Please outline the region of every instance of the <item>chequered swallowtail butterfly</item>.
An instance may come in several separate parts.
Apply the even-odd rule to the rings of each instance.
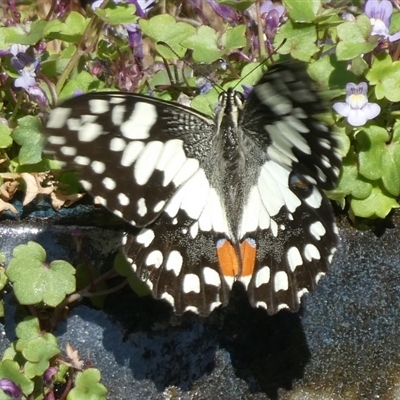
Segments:
[[[67,101],[51,112],[47,125],[48,151],[62,162],[78,165],[83,186],[107,208],[136,227],[142,228],[138,235],[128,235],[123,246],[124,253],[138,276],[146,281],[155,297],[169,301],[178,313],[191,311],[206,315],[221,304],[227,304],[233,282],[240,281],[246,287],[251,304],[256,307],[264,307],[271,315],[283,308],[298,310],[302,294],[312,290],[331,262],[337,241],[337,232],[331,207],[321,189],[332,189],[337,180],[340,168],[338,145],[330,129],[313,116],[325,110],[304,68],[299,63],[275,65],[260,79],[246,103],[238,92],[230,90],[220,96],[220,105],[215,120],[185,106],[141,95],[115,92],[85,94]]]

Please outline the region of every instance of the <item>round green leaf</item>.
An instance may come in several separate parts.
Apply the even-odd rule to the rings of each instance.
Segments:
[[[44,264],[45,256],[44,250],[40,245],[30,242],[26,245],[21,245],[16,248],[13,253],[13,258],[10,262],[6,272],[8,277],[13,284],[16,297],[21,304],[35,304],[43,302],[53,307],[55,307],[63,301],[66,295],[72,293],[75,289],[75,270],[70,264],[65,261],[53,261],[50,265]]]
[[[86,370],[77,374],[75,382],[75,388],[71,390],[67,397],[67,400],[106,400],[107,389],[100,382],[100,372],[96,369],[90,368]]]

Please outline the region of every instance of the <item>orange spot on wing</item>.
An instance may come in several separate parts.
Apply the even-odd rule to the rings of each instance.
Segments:
[[[229,276],[234,277],[238,276],[239,272],[239,261],[235,249],[232,245],[228,240],[223,239],[218,241],[217,246],[217,253],[218,259],[222,274],[225,276]]]
[[[241,276],[249,276],[253,275],[255,265],[256,255],[256,243],[252,240],[244,240],[240,245],[241,254],[242,262],[242,267]]]

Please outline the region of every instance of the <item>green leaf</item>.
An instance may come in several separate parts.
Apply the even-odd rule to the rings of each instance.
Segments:
[[[275,46],[283,45],[279,48],[278,53],[283,54],[291,54],[293,58],[309,62],[313,55],[317,53],[319,49],[316,45],[317,36],[315,24],[302,24],[293,22],[289,19],[279,30],[274,41]]]
[[[7,125],[0,123],[0,148],[7,148],[11,146],[13,142],[11,135],[11,131],[9,127]]]
[[[78,372],[76,376],[75,382],[75,386],[69,393],[66,400],[106,400],[107,389],[100,382],[100,373],[97,369],[89,368],[82,372]]]
[[[114,268],[118,274],[122,276],[127,277],[129,284],[136,294],[140,297],[147,296],[151,294],[149,287],[141,280],[137,276],[134,272],[131,265],[121,253],[118,253],[114,261]]]
[[[156,49],[159,54],[166,59],[182,58],[186,52],[186,47],[182,46],[181,42],[195,34],[197,30],[192,26],[183,22],[176,22],[175,18],[167,14],[161,14],[163,15],[158,15],[148,20],[143,19],[139,21],[139,24],[144,34],[145,34],[155,41],[156,45]],[[173,49],[173,53],[164,45],[157,42],[164,42]]]
[[[245,36],[245,25],[239,25],[234,28],[228,28],[227,30],[222,36],[211,27],[203,25],[198,30],[196,34],[181,42],[182,45],[193,50],[193,57],[195,61],[209,64],[217,60],[223,56],[230,53],[234,49],[240,48],[245,46],[247,42]]]
[[[121,25],[119,24],[127,25],[135,22],[139,19],[135,14],[136,8],[133,4],[127,3],[122,3],[116,4],[110,1],[104,9],[99,8],[95,10],[95,14],[106,23],[110,25]]]
[[[19,153],[19,162],[21,165],[32,164],[36,164],[42,160],[42,154],[45,142],[45,138],[42,132],[42,128],[40,120],[38,117],[30,116],[26,116],[18,119],[18,125],[12,134],[12,138],[22,147]]]
[[[377,99],[387,98],[389,101],[396,102],[400,101],[400,90],[394,90],[392,89],[400,87],[400,62],[398,61],[392,62],[391,56],[383,52],[375,57],[372,67],[366,76],[372,85],[376,85],[375,90],[375,94]]]
[[[41,64],[41,69],[42,73],[49,77],[58,77],[65,69],[67,65],[70,61],[72,56],[74,55],[77,50],[76,45],[70,44],[63,50],[59,54],[50,56],[48,59]]]
[[[54,19],[48,23],[44,30],[43,34],[48,40],[52,40],[56,39],[72,43],[77,43],[80,39],[91,19],[83,17],[79,12],[72,11],[68,15],[64,23],[58,19]]]
[[[6,38],[6,43],[11,44],[30,45],[34,45],[40,41],[43,37],[43,33],[48,23],[47,21],[40,19],[21,25],[9,27],[5,28]]]
[[[345,22],[337,27],[337,33],[340,40],[337,46],[336,53],[338,60],[349,60],[361,55],[372,51],[377,45],[379,40],[378,36],[371,36],[372,27],[369,19],[365,15],[361,15],[353,22]]]
[[[196,34],[191,36],[185,40],[180,43],[184,46],[193,50],[193,57],[195,61],[207,63],[211,63],[219,59],[222,55],[225,52],[219,48],[219,36],[215,30],[209,26],[203,25],[198,30]]]
[[[50,360],[56,355],[60,353],[56,337],[49,333],[42,334],[42,336],[32,340],[23,348],[22,353],[27,361],[24,366],[24,371],[26,375],[30,378],[43,375],[43,374],[50,365]]]
[[[355,157],[352,151],[349,156],[344,159],[339,183],[337,187],[337,190],[343,193],[345,196],[350,195],[355,198],[360,199],[364,199],[371,195],[372,189],[372,184],[367,180],[363,177],[359,175]]]
[[[236,10],[243,12],[253,4],[254,4],[254,0],[239,0],[241,1],[233,0],[217,0],[218,4],[224,5]]]
[[[91,265],[81,264],[76,267],[76,275],[77,289],[78,291],[83,289],[90,285],[91,283],[101,276],[101,274],[97,268]],[[98,308],[102,308],[105,300],[107,296],[104,295],[100,296],[92,296],[88,298],[94,306]],[[107,284],[103,281],[102,281],[96,285],[91,292],[95,293],[101,291],[107,290],[108,288]]]
[[[394,196],[399,196],[400,192],[400,124],[397,125],[394,130],[393,137],[390,143],[386,145],[386,150],[383,154],[382,159],[382,166],[383,172],[382,181],[385,188],[388,192]]]
[[[4,379],[4,378],[12,380],[14,383],[20,387],[25,396],[27,396],[32,393],[34,388],[34,384],[24,373],[20,371],[20,367],[18,363],[14,361],[10,360],[5,360],[0,363],[0,379]]]
[[[347,83],[354,80],[355,78],[354,74],[348,70],[348,63],[344,61],[338,61],[335,55],[326,55],[314,62],[310,63],[307,70],[312,79],[318,83],[318,87],[325,89],[331,88],[335,88],[335,90],[330,91],[330,96],[334,97],[339,95],[345,93],[345,87]]]
[[[64,100],[73,96],[76,90],[80,90],[85,93],[91,91],[96,91],[101,89],[104,87],[104,83],[91,74],[85,71],[82,71],[75,77],[67,82],[61,91],[59,97],[60,101]]]
[[[393,208],[399,208],[399,205],[395,199],[391,196],[383,189],[379,186],[375,186],[372,190],[370,195],[366,198],[361,200],[355,199],[350,200],[350,207],[354,214],[356,216],[364,218],[385,218]]]
[[[16,345],[16,350],[21,351],[28,343],[30,341],[39,337],[40,337],[40,327],[38,318],[32,316],[28,316],[16,326],[16,334],[19,339]]]
[[[13,257],[9,264],[6,272],[8,277],[14,284],[14,291],[18,301],[22,304],[36,304],[42,302],[50,306],[55,307],[63,301],[66,295],[72,293],[75,289],[75,270],[70,264],[65,261],[53,261],[49,266],[45,262],[46,255],[44,250],[39,244],[32,242],[28,242],[28,244],[17,246],[13,252]]]
[[[8,280],[7,276],[3,267],[0,267],[0,290],[3,290],[4,286],[7,284]]]
[[[296,22],[312,22],[321,8],[321,0],[284,0],[285,9],[286,9],[291,19]]]
[[[229,28],[222,36],[222,45],[225,49],[224,54],[228,54],[232,50],[244,47],[248,43],[245,36],[246,26],[243,24],[237,26],[233,28]]]
[[[366,128],[365,128],[358,133],[356,137],[360,146],[360,150],[358,158],[359,164],[359,171],[361,175],[370,180],[378,180],[383,176],[382,157],[386,150],[386,143],[389,139],[388,131],[376,125]]]

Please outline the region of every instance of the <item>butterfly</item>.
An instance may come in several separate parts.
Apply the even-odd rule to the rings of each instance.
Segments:
[[[76,165],[83,187],[112,212],[140,230],[138,234],[124,236],[123,251],[136,274],[148,284],[154,297],[168,301],[178,314],[190,311],[206,316],[216,308],[228,303],[232,285],[239,280],[245,287],[252,306],[265,308],[271,315],[282,309],[298,310],[303,294],[312,290],[328,268],[337,246],[337,230],[331,206],[323,191],[334,188],[339,175],[341,163],[337,139],[329,127],[315,117],[326,110],[304,67],[298,63],[283,63],[271,67],[256,85],[247,101],[232,88],[219,96],[219,108],[214,119],[185,106],[142,95],[118,92],[90,93],[70,99],[51,111],[47,124],[47,153],[67,165]]]

